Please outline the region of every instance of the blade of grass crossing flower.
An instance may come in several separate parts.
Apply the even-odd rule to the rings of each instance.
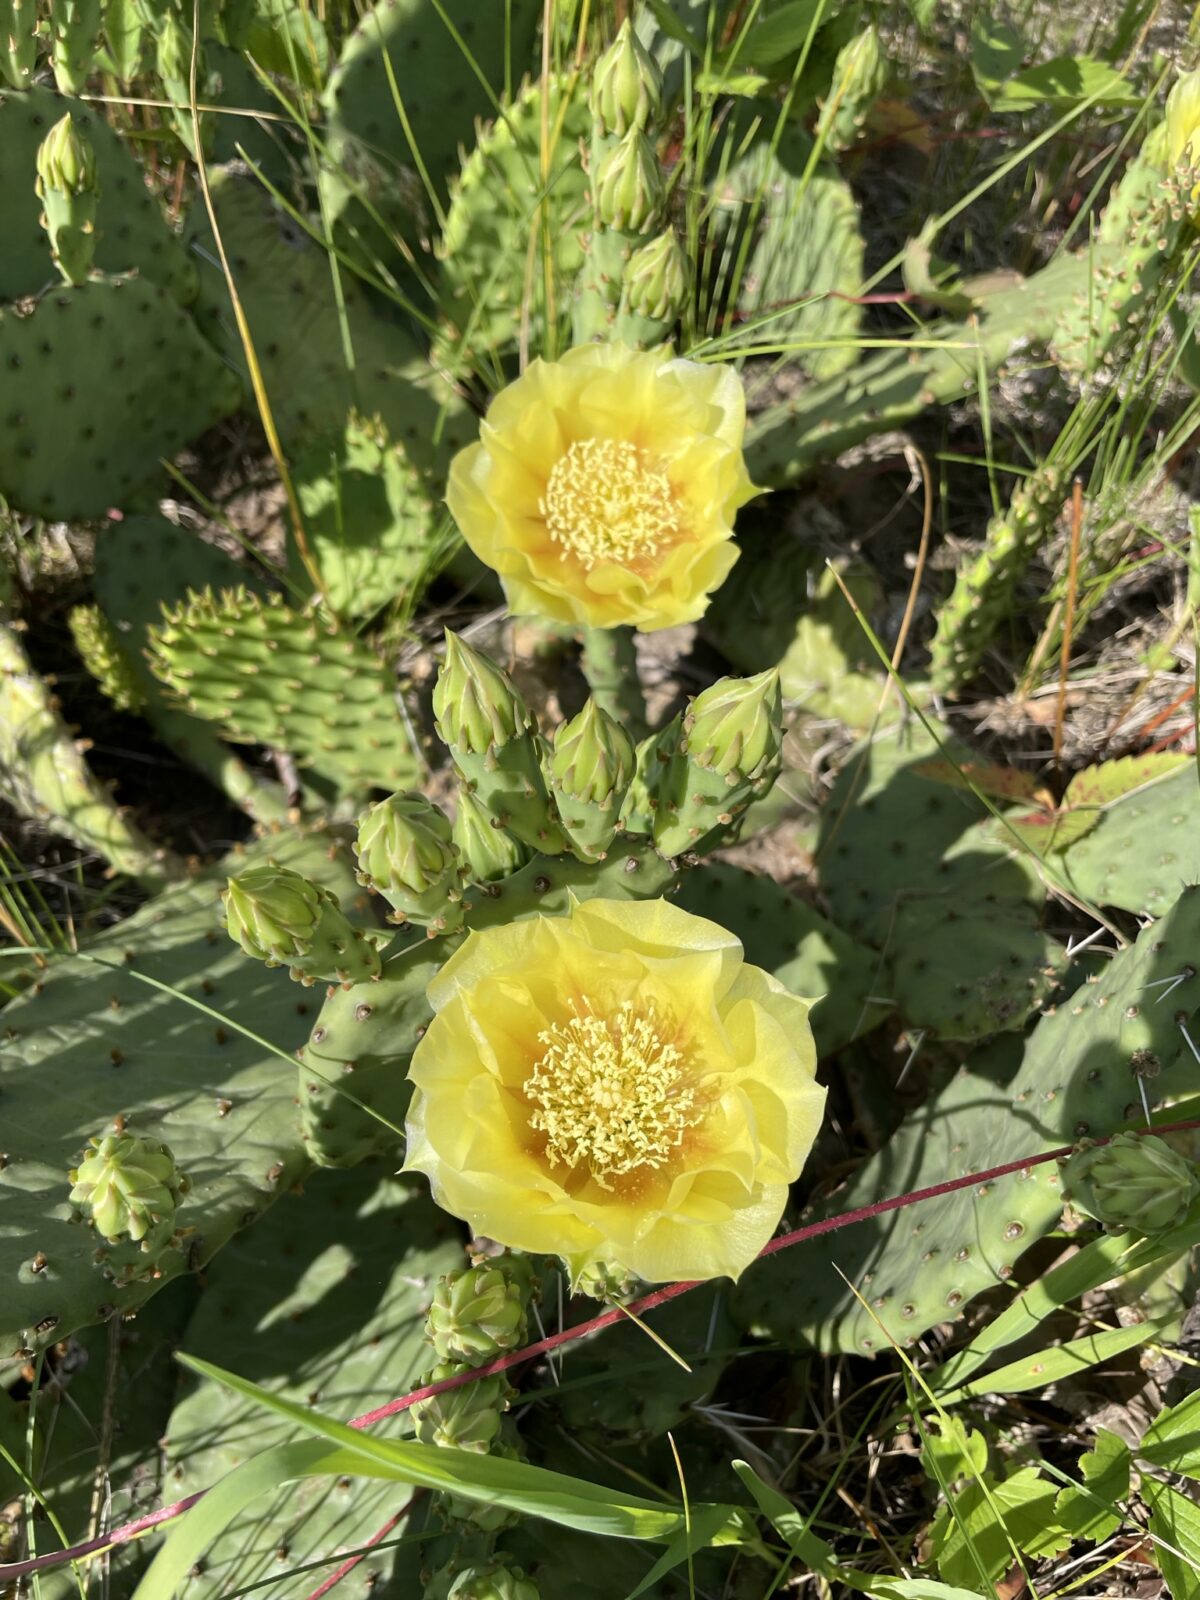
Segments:
[[[346,1450],[359,1453],[369,1462],[394,1469],[397,1480],[545,1519],[576,1530],[632,1539],[666,1540],[675,1536],[685,1526],[684,1508],[668,1509],[647,1500],[615,1494],[603,1487],[542,1468],[447,1447],[430,1446],[408,1441],[383,1440],[315,1413],[308,1408],[266,1393],[253,1383],[195,1358],[180,1354],[182,1364],[242,1394]],[[734,1542],[739,1538],[735,1509],[727,1506],[723,1526]]]

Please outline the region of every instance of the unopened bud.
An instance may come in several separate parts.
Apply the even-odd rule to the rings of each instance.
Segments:
[[[488,657],[467,645],[460,637],[447,628],[445,654],[433,695],[433,708],[441,738],[449,746],[462,748],[473,754],[483,754],[527,732],[533,723],[527,707],[506,673]]]
[[[395,794],[369,808],[359,820],[355,849],[359,882],[381,894],[393,908],[397,918],[438,933],[455,930],[461,923],[461,869],[448,818],[422,794],[412,792]]]
[[[642,131],[661,113],[663,82],[660,68],[641,42],[627,17],[613,42],[600,57],[594,68],[591,92],[591,110],[597,132],[602,135],[615,134],[623,137],[631,127]]]
[[[229,878],[222,898],[225,928],[247,954],[271,967],[287,965],[291,978],[310,986],[317,981],[350,983],[378,977],[381,965],[377,946],[384,938],[374,930],[354,929],[329,891],[290,869],[269,863]]]
[[[684,722],[685,746],[689,759],[724,776],[735,774],[754,779],[777,764],[782,750],[782,697],[778,670],[772,669],[751,677],[723,679],[701,693],[691,703]]]
[[[507,1408],[510,1390],[501,1374],[473,1380],[415,1403],[410,1409],[418,1438],[422,1443],[486,1453],[499,1436],[503,1411]],[[470,1363],[447,1361],[436,1364],[421,1380],[421,1386],[437,1383],[471,1370]]]
[[[46,189],[54,189],[65,194],[76,195],[96,188],[96,167],[94,151],[90,141],[74,124],[71,114],[67,112],[49,131],[38,147],[36,163],[39,197],[43,197]]]
[[[650,230],[663,205],[665,193],[661,169],[652,145],[638,128],[632,127],[603,158],[594,177],[594,201],[597,218],[605,227],[628,233],[644,233]]]
[[[452,832],[452,837],[460,853],[467,881],[480,884],[498,882],[512,875],[530,859],[530,851],[505,828],[498,821],[469,789],[460,786]]]
[[[1081,1146],[1063,1165],[1063,1194],[1071,1203],[1112,1231],[1134,1230],[1147,1236],[1164,1232],[1181,1222],[1200,1190],[1196,1167],[1156,1136],[1123,1131],[1102,1146]]]
[[[69,1173],[72,1184],[69,1200],[80,1208],[102,1237],[114,1244],[125,1238],[140,1243],[147,1249],[170,1234],[179,1200],[190,1185],[179,1172],[170,1147],[129,1134],[115,1134],[89,1140],[89,1147],[78,1167]]]
[[[633,314],[653,321],[672,322],[678,317],[686,301],[690,274],[690,263],[673,229],[669,229],[632,253],[624,273],[624,285],[629,309]]]
[[[522,1276],[506,1271],[502,1263],[483,1264],[441,1277],[427,1317],[426,1332],[441,1360],[456,1360],[478,1365],[503,1352],[521,1346],[527,1333],[525,1308],[530,1286]]]

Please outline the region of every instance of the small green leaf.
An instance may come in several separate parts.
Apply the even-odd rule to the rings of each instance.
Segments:
[[[1002,1482],[972,1482],[957,1494],[941,1519],[934,1555],[939,1575],[949,1583],[966,1586],[976,1580],[982,1567],[990,1581],[1000,1577],[1011,1564],[1014,1549],[1032,1557],[1060,1552],[1070,1543],[1070,1534],[1058,1525],[1054,1515],[1055,1489],[1035,1468],[1024,1468]]]
[[[1055,1506],[1056,1519],[1076,1538],[1083,1538],[1098,1543],[1110,1537],[1123,1523],[1125,1517],[1119,1503],[1129,1495],[1131,1453],[1124,1441],[1107,1429],[1097,1428],[1095,1448],[1080,1457],[1079,1465],[1084,1477],[1084,1485],[1068,1485],[1059,1492]]]
[[[958,1418],[943,1416],[923,1436],[922,1463],[930,1477],[940,1486],[949,1486],[960,1480],[976,1478],[987,1470],[988,1450],[986,1439],[977,1431],[970,1429]]]
[[[1060,56],[1019,73],[1002,86],[990,101],[995,111],[1026,110],[1034,106],[1068,107],[1086,101],[1105,106],[1141,105],[1141,97],[1135,94],[1127,79],[1109,64],[1089,57]]]
[[[989,103],[1019,71],[1026,52],[1024,40],[1015,28],[988,11],[980,10],[971,28],[971,65],[977,87]]]
[[[828,0],[789,0],[769,15],[753,25],[737,50],[736,65],[762,67],[770,66],[801,49],[807,39],[817,31],[826,19]]]
[[[1188,762],[1190,757],[1177,752],[1156,752],[1122,758],[1085,768],[1071,779],[1063,799],[1064,809],[1086,806],[1105,806],[1166,776]]]

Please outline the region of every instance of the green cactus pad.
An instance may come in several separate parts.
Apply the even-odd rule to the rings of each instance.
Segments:
[[[89,139],[95,154],[99,192],[95,267],[113,274],[136,270],[140,276],[167,289],[183,305],[196,294],[195,272],[178,237],[172,231],[146,184],[143,170],[95,108],[41,86],[0,93],[0,193],[4,194],[5,244],[0,263],[0,303],[37,293],[58,281],[47,238],[38,220],[42,207],[34,191],[36,153],[44,136],[69,110],[75,127]]]
[[[145,278],[97,276],[83,286],[53,288],[23,314],[11,308],[0,313],[0,493],[26,513],[64,520],[100,517],[155,475],[159,464],[237,407],[237,382],[168,292]],[[63,449],[70,450],[71,471],[63,471]]]
[[[361,637],[335,629],[317,617],[292,611],[277,594],[264,602],[245,588],[193,594],[150,631],[150,658],[153,669],[189,712],[214,724],[233,743],[257,743],[289,750],[300,766],[325,775],[340,788],[359,793],[370,788],[401,789],[415,785],[423,769],[400,711],[390,669]]]
[[[324,95],[328,121],[327,163],[320,176],[326,210],[386,261],[397,253],[391,234],[415,247],[432,237],[449,196],[449,183],[459,168],[459,148],[472,146],[476,119],[491,116],[506,85],[517,82],[533,67],[532,46],[541,11],[539,0],[383,0],[365,14],[347,42]],[[384,225],[382,230],[355,195],[362,193]],[[433,193],[426,191],[423,169]]]
[[[117,872],[129,875],[154,890],[182,873],[182,863],[168,850],[156,844],[119,811],[111,793],[92,773],[72,733],[61,718],[54,697],[29,660],[18,633],[7,623],[5,607],[0,603],[0,792],[20,813],[39,820],[86,851],[95,853]]]
[[[845,294],[854,294],[864,276],[864,246],[855,199],[848,183],[828,160],[810,167],[812,141],[793,125],[776,142],[772,119],[765,119],[759,136],[744,150],[744,128],[732,127],[729,136],[732,158],[712,185],[716,294],[735,293],[739,324],[749,326],[732,341],[789,347],[799,366],[818,380],[831,379],[854,363],[863,309]]]
[[[465,405],[431,366],[404,328],[373,311],[353,276],[341,273],[341,291],[354,368],[348,368],[341,312],[334,292],[328,255],[300,229],[259,184],[218,169],[211,174],[212,200],[277,427],[286,444],[340,434],[351,411],[380,418],[387,435],[427,486],[431,505],[443,495],[447,459],[476,435],[476,424]],[[244,381],[246,404],[253,405],[244,352],[204,208],[195,207],[189,219],[188,240],[198,254],[200,285],[195,317],[204,334]]]
[[[357,1172],[316,1174],[300,1196],[289,1195],[249,1233],[235,1240],[206,1273],[207,1286],[181,1343],[190,1354],[252,1377],[274,1394],[346,1419],[414,1386],[430,1356],[422,1324],[438,1276],[464,1263],[459,1229],[408,1184],[375,1167]],[[364,1544],[409,1498],[395,1484],[358,1479],[291,1484],[255,1501],[220,1535],[186,1585],[192,1600],[219,1600],[262,1580],[286,1578],[287,1570]],[[188,1381],[164,1431],[172,1498],[209,1487],[249,1457],[286,1440],[307,1437],[295,1425],[209,1379]],[[355,1572],[355,1591],[418,1595],[424,1546],[417,1544],[370,1552]],[[335,1561],[307,1578],[307,1588],[336,1568]],[[402,1520],[389,1539],[415,1531]]]
[[[1104,806],[1095,828],[1069,846],[1063,858],[1065,882],[1080,895],[1098,904],[1118,907],[1141,916],[1162,915],[1184,887],[1200,880],[1200,841],[1196,826],[1200,803],[1200,786],[1193,762],[1149,782]]]
[[[1142,1090],[1151,1108],[1188,1092],[1195,1082],[1196,1060],[1182,1031],[1200,1008],[1200,981],[1192,964],[1200,932],[1200,890],[1188,889],[1165,915],[1036,1025],[1013,1078],[988,1050],[963,1068],[935,1100],[916,1111],[844,1189],[822,1203],[822,1212],[838,1212],[1114,1130],[1127,1119],[1142,1117]],[[954,1319],[972,1297],[1008,1279],[1021,1252],[1056,1224],[1063,1204],[1058,1166],[1049,1162],[894,1213],[780,1254],[750,1270],[739,1289],[735,1310],[747,1327],[789,1343],[810,1343],[824,1350],[871,1352],[886,1349],[890,1340],[909,1345],[931,1326]],[[834,1264],[868,1302],[869,1310],[857,1301]]]
[[[121,1286],[95,1256],[96,1235],[75,1219],[68,1174],[89,1137],[119,1130],[168,1143],[191,1186],[175,1214],[179,1244],[160,1258],[161,1283],[206,1263],[231,1235],[268,1206],[308,1168],[295,1101],[294,1070],[258,1040],[278,1041],[284,1053],[303,1032],[315,1001],[277,972],[249,960],[221,932],[219,894],[226,872],[269,852],[257,845],[224,865],[164,894],[78,955],[55,959],[33,990],[6,1006],[7,1033],[0,1051],[0,1091],[6,1108],[0,1140],[0,1202],[10,1227],[0,1242],[0,1279],[6,1287],[0,1339],[0,1365],[27,1350],[41,1350],[80,1327],[138,1307],[158,1286],[141,1278]],[[335,854],[329,835],[295,833],[270,840],[270,852],[349,900],[356,892],[348,865]]]
[[[210,724],[174,707],[169,693],[151,671],[145,655],[150,627],[162,621],[162,608],[180,603],[189,590],[219,589],[245,585],[258,592],[260,583],[252,571],[198,536],[156,515],[128,517],[105,528],[96,540],[93,581],[99,609],[121,654],[147,719],[169,750],[204,774],[258,822],[283,820],[289,806],[283,788],[251,772],[217,736]]]
[[[293,461],[292,472],[308,546],[320,576],[322,592],[335,613],[343,617],[366,617],[395,602],[411,597],[434,571],[442,545],[436,536],[440,517],[429,487],[401,449],[392,443],[382,423],[351,415],[342,430],[312,443]],[[291,576],[305,590],[312,585],[293,542],[289,544]]]
[[[478,128],[476,140],[454,185],[438,252],[441,261],[440,304],[449,325],[441,345],[449,362],[478,371],[487,355],[516,346],[525,326],[530,350],[546,349],[546,289],[549,281],[556,322],[568,302],[572,284],[583,262],[578,231],[591,220],[586,205],[587,185],[578,153],[591,128],[584,98],[578,93],[564,101],[563,86],[551,81],[547,112],[552,140],[549,174],[543,179],[541,166],[543,100],[540,82],[525,87],[491,124]]]
[[[719,862],[708,862],[685,874],[676,901],[683,909],[718,922],[741,939],[747,961],[770,972],[794,994],[814,1001],[810,1018],[820,1057],[828,1056],[883,1022],[891,1008],[870,998],[879,984],[879,955],[857,943],[804,901],[795,897],[773,879]]]

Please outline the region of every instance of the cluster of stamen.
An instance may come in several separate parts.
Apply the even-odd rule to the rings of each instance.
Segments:
[[[668,1161],[702,1113],[697,1092],[685,1076],[685,1054],[665,1035],[667,1031],[652,1005],[639,1010],[627,1001],[605,1017],[586,1011],[542,1031],[537,1040],[545,1049],[523,1087],[531,1106],[530,1127],[545,1136],[550,1165],[585,1166],[602,1185],[644,1167],[658,1168]]]
[[[590,438],[573,442],[553,467],[539,509],[552,539],[562,547],[562,560],[573,557],[589,572],[601,560],[626,564],[654,555],[679,532],[679,510],[667,473],[654,467],[635,443],[627,441]]]

